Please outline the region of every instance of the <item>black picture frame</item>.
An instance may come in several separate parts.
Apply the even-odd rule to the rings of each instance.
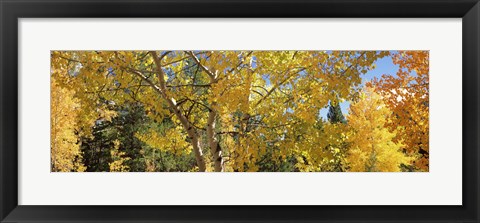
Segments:
[[[0,64],[1,71],[0,82],[0,222],[250,222],[473,222],[479,222],[479,162],[479,113],[480,5],[477,0],[242,0],[122,0],[114,1],[102,0],[98,1],[90,0],[0,0],[1,25],[0,30],[1,41]],[[18,83],[18,18],[46,18],[62,18],[85,17],[91,18],[150,17],[211,17],[215,18],[236,17],[319,17],[420,18],[462,18],[463,70],[462,82],[463,164],[463,205],[459,206],[32,206],[18,205]]]

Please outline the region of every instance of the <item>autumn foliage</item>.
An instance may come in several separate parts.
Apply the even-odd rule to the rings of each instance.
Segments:
[[[400,69],[397,73],[397,77],[385,75],[380,79],[374,80],[370,85],[377,85],[377,92],[382,95],[386,104],[392,111],[390,123],[386,126],[392,131],[398,131],[394,138],[394,142],[401,142],[405,144],[404,148],[409,155],[417,157],[413,162],[416,167],[424,171],[428,171],[429,157],[429,63],[429,53],[425,51],[402,51],[393,56],[394,63],[399,65]]]
[[[361,171],[387,172],[408,171],[428,171],[428,98],[428,52],[421,51],[190,51],[51,51],[51,171],[134,171],[214,171],[218,172],[273,171],[305,171],[318,172]],[[375,68],[376,60],[390,57],[400,68],[366,83],[362,77]],[[350,106],[348,113],[343,114],[339,106],[348,102]],[[324,108],[329,110],[328,117],[322,117],[321,112]]]

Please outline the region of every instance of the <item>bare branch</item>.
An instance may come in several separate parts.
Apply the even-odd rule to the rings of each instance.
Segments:
[[[167,66],[172,64],[177,63],[191,57],[190,55],[183,57],[179,59],[172,61],[168,63],[162,64],[162,66]],[[205,52],[200,52],[198,53],[194,54],[197,56],[207,53]]]
[[[147,77],[137,70],[130,68],[126,68],[127,70],[128,71],[134,74],[139,77],[146,82],[158,92],[162,95],[164,95],[164,92],[153,82]]]
[[[160,61],[166,56],[173,51],[167,51],[165,52],[161,55],[159,59]]]
[[[202,64],[201,63],[197,56],[196,57],[194,53],[192,52],[194,51],[187,51],[186,53],[190,55],[201,69],[205,71],[212,81],[214,81],[216,79],[216,75],[210,70]]]
[[[165,87],[172,87],[170,88],[181,87],[189,87],[187,86],[196,87],[209,87],[212,85],[208,84],[185,84],[181,85],[168,85]]]

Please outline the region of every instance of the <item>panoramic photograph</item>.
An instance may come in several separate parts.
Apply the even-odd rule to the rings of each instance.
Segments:
[[[50,168],[51,172],[429,172],[429,51],[349,51],[319,50],[311,51],[277,50],[273,51],[239,50],[211,51],[207,50],[113,51],[50,51]]]

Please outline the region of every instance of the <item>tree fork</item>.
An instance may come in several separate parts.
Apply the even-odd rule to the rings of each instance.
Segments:
[[[161,96],[166,100],[171,110],[172,109],[186,131],[191,141],[195,156],[198,168],[200,172],[206,172],[206,166],[205,161],[203,155],[202,148],[196,131],[191,125],[188,120],[180,111],[177,107],[175,102],[172,99],[168,98],[167,90],[166,87],[165,80],[163,79],[165,75],[162,69],[160,59],[155,51],[148,52],[151,54],[154,60],[156,66],[156,70],[158,74],[159,85]]]

